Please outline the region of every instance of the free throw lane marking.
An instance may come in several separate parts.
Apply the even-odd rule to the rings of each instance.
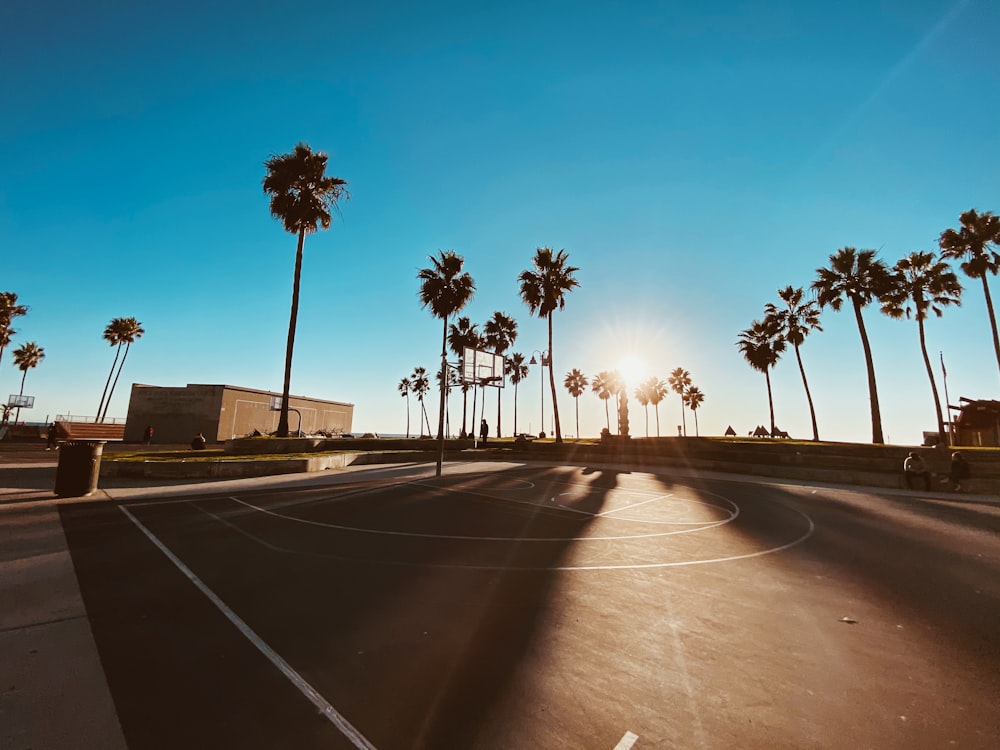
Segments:
[[[626,731],[625,735],[621,739],[615,747],[614,750],[630,750],[634,744],[638,740],[638,736],[630,731]]]
[[[143,524],[125,506],[119,506],[122,512],[212,603],[266,658],[286,676],[354,746],[360,750],[377,750],[374,746],[273,649],[266,643],[178,558]]]

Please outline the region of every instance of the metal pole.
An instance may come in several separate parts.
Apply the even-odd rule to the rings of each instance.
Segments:
[[[540,371],[541,379],[540,377],[541,393],[541,432],[545,434],[544,415],[544,367],[545,369],[544,357],[542,354],[540,362]]]

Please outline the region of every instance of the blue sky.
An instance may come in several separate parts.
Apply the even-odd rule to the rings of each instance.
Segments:
[[[589,375],[637,355],[653,375],[684,366],[707,397],[698,415],[702,434],[719,434],[730,424],[741,434],[768,420],[765,380],[742,361],[734,342],[782,286],[806,286],[839,247],[876,248],[889,264],[915,250],[935,250],[937,236],[969,208],[999,212],[1000,114],[1000,6],[989,0],[940,1],[715,3],[671,2],[352,3],[174,2],[40,2],[0,8],[1,97],[0,289],[14,291],[32,312],[17,322],[14,345],[36,340],[48,356],[26,379],[37,406],[22,418],[94,413],[114,354],[100,336],[113,317],[135,316],[147,331],[131,352],[109,415],[126,416],[130,384],[224,383],[280,391],[296,241],[270,215],[260,187],[264,160],[303,141],[330,154],[329,172],[348,180],[352,196],[331,230],[307,237],[291,392],[355,403],[355,430],[403,432],[406,406],[395,385],[417,365],[435,368],[441,324],[418,306],[416,273],[439,248],[462,253],[478,291],[465,313],[481,324],[499,309],[519,319],[518,352],[545,349],[545,328],[518,300],[516,278],[540,245],[566,249],[581,281],[555,320],[555,365],[559,381],[574,366]],[[865,441],[871,438],[864,364],[854,316],[829,310],[802,350],[824,439]],[[933,404],[912,321],[893,321],[867,309],[887,440],[912,444],[934,425]],[[998,379],[981,287],[966,277],[963,305],[927,325],[932,356],[945,352],[950,397],[998,398]],[[773,373],[777,424],[797,437],[810,436],[807,407],[794,357],[787,355]],[[539,430],[538,368],[520,388],[518,428]],[[603,403],[589,393],[580,399],[580,432],[595,435],[604,424]],[[0,365],[0,393],[18,393],[20,377],[7,351]],[[661,433],[674,434],[681,413],[676,395],[660,405]],[[572,399],[562,390],[563,433],[575,434]],[[504,432],[511,430],[512,387],[504,392]],[[642,412],[633,404],[632,433],[645,434]]]

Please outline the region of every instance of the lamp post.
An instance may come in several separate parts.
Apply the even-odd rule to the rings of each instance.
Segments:
[[[538,354],[540,358],[540,364],[542,369],[541,374],[541,431],[545,435],[544,418],[544,388],[545,384],[544,377],[544,368],[550,365],[549,350],[534,350],[529,364],[533,366],[539,364],[534,355]]]

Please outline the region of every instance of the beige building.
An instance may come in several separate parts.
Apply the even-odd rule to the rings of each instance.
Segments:
[[[265,434],[275,432],[280,412],[271,409],[272,398],[280,400],[280,393],[227,385],[189,384],[184,387],[166,387],[133,383],[124,434],[124,442],[141,442],[145,428],[150,425],[154,428],[153,443],[188,443],[196,433],[202,433],[210,443],[248,435],[256,431]],[[354,404],[294,396],[289,396],[289,429],[292,434],[300,429],[305,434],[339,434],[351,432]]]

